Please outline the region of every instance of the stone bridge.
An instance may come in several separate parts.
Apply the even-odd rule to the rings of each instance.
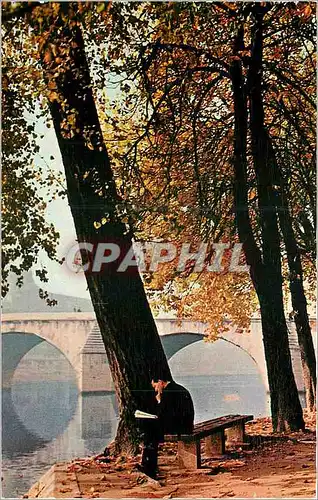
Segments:
[[[68,360],[75,371],[79,392],[112,391],[113,387],[109,368],[104,347],[94,313],[75,312],[73,313],[21,313],[3,314],[2,319],[2,387],[10,387],[15,369],[25,354],[37,344],[46,341],[57,348]],[[203,340],[206,334],[206,324],[189,320],[179,320],[172,318],[156,319],[156,324],[168,360],[177,352],[189,344]],[[264,354],[260,319],[254,317],[251,321],[251,331],[242,333],[234,326],[216,342],[229,342],[247,353],[254,361],[267,388],[267,375]],[[294,368],[298,389],[303,390],[300,359],[294,324],[289,321],[290,344]]]

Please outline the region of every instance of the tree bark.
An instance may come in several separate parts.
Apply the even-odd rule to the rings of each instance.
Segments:
[[[309,411],[314,411],[316,404],[316,359],[311,330],[307,309],[307,303],[303,283],[303,274],[301,256],[295,236],[289,210],[289,206],[284,187],[284,184],[273,146],[267,130],[264,130],[264,139],[267,143],[268,156],[271,160],[273,176],[273,182],[276,187],[275,194],[275,201],[277,208],[279,222],[287,255],[289,271],[289,285],[292,303],[293,311],[301,357],[303,375],[306,393],[306,404]]]
[[[307,303],[303,283],[303,274],[301,256],[294,232],[289,210],[289,206],[284,187],[284,184],[272,143],[267,131],[265,130],[265,139],[267,143],[268,156],[271,160],[273,175],[273,182],[276,187],[275,196],[279,222],[287,255],[289,271],[289,287],[291,296],[293,311],[301,357],[303,375],[306,393],[306,404],[309,411],[314,411],[316,404],[316,359],[311,330],[307,309]]]
[[[293,374],[288,338],[288,331],[284,311],[282,288],[281,254],[275,194],[274,174],[272,150],[269,146],[268,136],[264,121],[264,114],[261,84],[262,80],[263,34],[263,9],[256,6],[253,10],[254,24],[252,30],[252,44],[251,57],[247,80],[247,85],[249,97],[251,146],[254,168],[256,175],[260,215],[262,246],[265,294],[260,297],[265,351],[266,360],[275,359],[272,372],[269,377],[270,383],[276,390],[277,396],[272,403],[275,407],[274,425],[279,430],[285,430],[285,426],[291,428],[304,428],[304,423],[296,385]]]
[[[46,40],[40,47],[40,57],[48,90],[49,105],[66,174],[68,199],[75,225],[78,241],[91,243],[108,242],[118,244],[121,250],[119,260],[112,265],[105,265],[100,272],[85,271],[88,287],[106,350],[119,404],[120,420],[115,441],[115,452],[133,452],[137,450],[138,439],[133,412],[137,407],[147,411],[149,400],[153,397],[150,382],[153,376],[171,380],[171,374],[145,293],[142,281],[137,268],[123,272],[117,272],[119,262],[132,247],[132,236],[121,219],[121,208],[108,155],[104,142],[92,91],[92,87],[82,34],[78,25],[70,20],[66,12],[63,22],[60,17],[40,36]],[[82,253],[82,258],[87,260],[87,256]],[[66,8],[64,3],[60,9]]]
[[[258,125],[262,136],[263,150],[259,153],[264,155],[269,186],[272,199],[272,205],[276,205],[280,227],[287,255],[289,271],[289,285],[301,357],[306,394],[307,408],[311,411],[315,408],[316,400],[316,359],[307,309],[307,303],[304,290],[301,257],[294,232],[283,180],[271,139],[264,124],[264,114],[261,90],[262,43],[262,9],[257,6],[254,9],[256,23],[254,31],[254,45],[252,53],[252,64],[254,60],[254,77],[251,86],[254,90],[250,93],[254,98],[254,116],[258,117]]]
[[[239,237],[242,243],[247,263],[250,267],[251,278],[258,296],[260,304],[264,346],[271,400],[272,421],[274,430],[283,431],[287,427],[291,429],[305,428],[302,413],[292,369],[288,341],[288,336],[282,301],[280,260],[277,260],[277,253],[272,256],[270,241],[271,233],[263,230],[262,254],[256,243],[248,211],[247,154],[247,128],[248,120],[247,99],[245,83],[242,73],[241,61],[234,57],[231,66],[231,75],[233,91],[235,123],[234,138],[234,173],[235,177],[234,192],[236,221]],[[274,221],[270,220],[272,230]]]

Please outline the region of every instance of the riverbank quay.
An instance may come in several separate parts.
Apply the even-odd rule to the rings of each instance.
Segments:
[[[316,498],[316,467],[315,460],[316,450],[315,415],[305,415],[307,431],[303,433],[272,434],[270,418],[257,419],[246,425],[247,438],[250,443],[248,447],[230,446],[225,455],[211,459],[203,456],[203,467],[197,470],[185,470],[178,467],[175,444],[165,442],[159,453],[159,474],[157,482],[134,470],[141,456],[128,458],[120,457],[110,457],[106,463],[101,456],[77,459],[67,463],[56,464],[25,494],[24,498],[197,498]]]

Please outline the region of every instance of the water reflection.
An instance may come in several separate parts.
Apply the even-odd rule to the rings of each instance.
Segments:
[[[33,452],[38,449],[43,447],[48,442],[29,430],[28,430],[16,413],[12,400],[12,394],[10,389],[2,390],[2,448],[3,458],[9,458],[11,459],[27,452]]]
[[[71,459],[95,454],[101,451],[114,437],[117,425],[116,406],[114,394],[78,394],[76,385],[71,382],[31,382],[27,384],[14,384],[12,391],[3,391],[2,418],[2,443],[3,453],[2,474],[4,479],[2,483],[2,497],[15,497],[23,495],[43,474],[54,463]]]
[[[99,440],[104,436],[108,437],[113,435],[114,420],[115,422],[118,412],[116,398],[114,393],[83,393],[79,395],[82,417],[81,420],[82,425],[81,430],[81,436],[89,448],[97,448],[93,445],[93,441]]]
[[[39,381],[33,382],[14,384],[11,391],[12,397],[12,404],[19,419],[28,431],[45,440],[50,441],[62,433],[66,429],[76,410],[77,405],[78,393],[76,385],[68,381],[64,382],[60,381]]]

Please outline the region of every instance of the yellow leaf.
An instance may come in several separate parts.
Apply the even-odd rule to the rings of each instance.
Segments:
[[[307,5],[304,10],[303,13],[304,17],[309,18],[311,16],[312,12],[311,6],[309,5]]]
[[[50,101],[52,102],[56,100],[58,100],[58,96],[57,92],[53,91],[49,93],[49,97],[48,95]]]
[[[52,90],[56,89],[56,84],[54,80],[52,80],[48,82],[48,87],[51,91]]]

